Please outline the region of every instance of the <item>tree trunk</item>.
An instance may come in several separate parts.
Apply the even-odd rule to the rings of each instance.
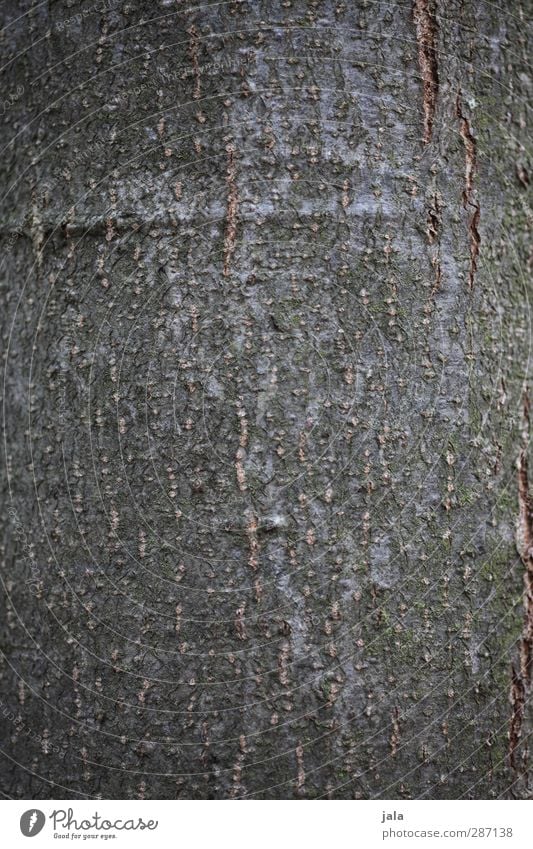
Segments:
[[[2,792],[14,798],[505,798],[529,796],[527,747],[533,627],[533,531],[527,465],[529,433],[528,367],[531,332],[527,285],[526,26],[520,0],[501,8],[482,2],[295,0],[212,4],[103,0],[81,9],[61,0],[53,4],[10,3],[3,43],[5,121],[3,260],[5,383],[4,433],[6,526],[1,559],[6,614],[2,631]]]

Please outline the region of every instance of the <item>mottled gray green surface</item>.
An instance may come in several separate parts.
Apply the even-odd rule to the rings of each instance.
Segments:
[[[531,333],[527,285],[527,58],[527,7],[516,0],[501,8],[482,2],[287,2],[182,3],[110,1],[79,6],[61,0],[53,4],[8,3],[2,46],[5,132],[2,279],[5,368],[5,523],[1,568],[6,612],[1,634],[2,792],[16,798],[504,798],[529,796],[526,745],[531,719],[517,696],[529,695],[519,655],[524,646],[523,572],[532,564],[515,529],[520,506],[516,463],[528,440],[524,393]]]

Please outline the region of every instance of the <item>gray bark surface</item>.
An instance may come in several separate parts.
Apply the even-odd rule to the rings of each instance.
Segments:
[[[527,281],[529,216],[527,6],[515,0],[502,7],[483,2],[296,0],[195,4],[116,0],[79,7],[63,0],[53,4],[7,3],[2,43],[4,110],[2,265],[4,392],[1,681],[2,793],[14,798],[528,798],[531,658],[533,643],[533,524],[528,480],[530,316]]]

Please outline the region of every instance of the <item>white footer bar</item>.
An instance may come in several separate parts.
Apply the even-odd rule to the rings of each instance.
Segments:
[[[305,849],[326,849],[336,846],[346,849],[372,849],[376,847],[435,847],[499,847],[503,849],[525,849],[533,846],[532,829],[533,809],[529,801],[280,801],[186,801],[9,800],[1,802],[2,842],[6,847],[21,846],[42,847],[68,845],[135,847],[173,846],[186,849]]]

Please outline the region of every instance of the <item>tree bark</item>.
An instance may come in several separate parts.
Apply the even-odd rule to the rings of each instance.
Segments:
[[[531,794],[527,753],[533,624],[533,523],[528,481],[530,316],[528,296],[527,17],[519,0],[500,8],[484,2],[296,0],[210,4],[107,0],[80,7],[61,0],[52,5],[8,2],[3,42],[5,130],[3,256],[5,531],[2,548],[2,793],[14,798],[524,798]]]

